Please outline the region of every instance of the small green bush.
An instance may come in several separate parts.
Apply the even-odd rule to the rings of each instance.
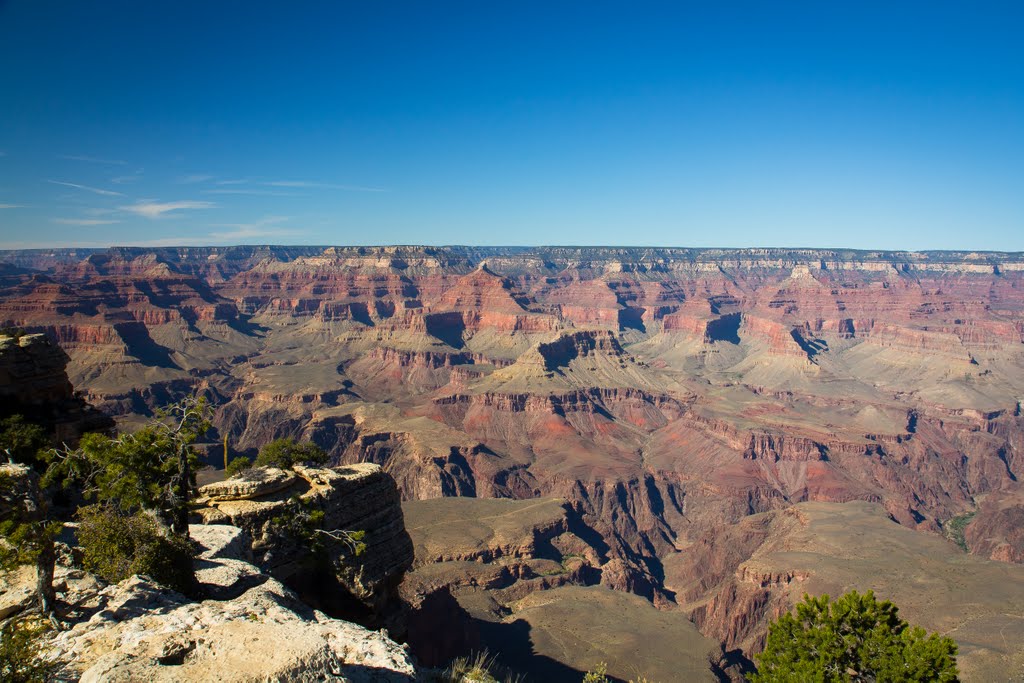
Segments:
[[[947,537],[965,552],[970,552],[965,536],[965,529],[973,520],[976,514],[975,512],[970,512],[953,517],[944,524],[944,531]]]
[[[251,469],[253,465],[251,459],[245,456],[238,456],[229,462],[228,466],[225,469],[225,473],[228,478],[234,477],[249,469]]]
[[[255,462],[255,467],[271,467],[283,469],[288,469],[297,464],[305,463],[316,464],[325,464],[328,460],[328,455],[315,444],[307,442],[297,443],[292,438],[280,438],[269,443],[260,451]]]
[[[817,598],[805,594],[803,602],[796,604],[796,613],[787,613],[769,626],[765,648],[756,658],[759,670],[747,678],[753,683],[779,683],[800,680],[842,683],[848,681],[925,681],[938,683],[958,681],[957,645],[951,638],[934,633],[929,635],[921,628],[912,626],[898,616],[898,607],[888,601],[878,601],[870,589],[865,595],[852,591],[833,601],[827,594]]]
[[[0,680],[9,683],[43,683],[53,679],[61,667],[61,663],[43,657],[41,641],[43,635],[48,629],[46,622],[40,619],[22,619],[9,621],[0,630]]]
[[[311,556],[319,560],[335,557],[337,561],[343,563],[361,555],[366,551],[365,530],[322,529],[326,513],[315,505],[312,501],[293,496],[279,514],[270,519],[267,532],[306,548]]]
[[[0,519],[0,538],[4,541],[0,546],[0,571],[8,571],[22,565],[35,564],[42,553],[52,544],[63,528],[63,523],[58,521],[27,521],[16,519]],[[4,480],[0,477],[0,487]]]
[[[160,584],[184,593],[192,593],[195,587],[195,577],[192,565],[195,554],[194,546],[187,538],[175,535],[167,536],[161,535],[157,524],[144,513],[126,515],[109,506],[93,505],[79,509],[78,542],[82,549],[84,567],[112,584],[136,574],[147,576]]]

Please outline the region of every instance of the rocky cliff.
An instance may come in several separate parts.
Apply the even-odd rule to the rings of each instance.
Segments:
[[[935,535],[914,532],[893,522],[880,506],[859,501],[850,503],[801,503],[785,510],[751,516],[706,542],[666,559],[666,584],[703,632],[723,642],[727,648],[742,646],[747,652],[760,650],[769,621],[787,611],[807,593],[839,595],[850,590],[871,591],[897,605],[903,618],[926,629],[952,636],[959,644],[958,660],[963,680],[1015,680],[1024,669],[1024,567],[965,555],[959,548]]]
[[[65,369],[70,357],[43,334],[27,334],[12,336],[0,334],[0,417],[19,414],[49,430],[57,443],[64,442],[73,443],[85,431],[104,429],[113,425],[111,420],[88,404],[75,393]]]
[[[368,622],[400,628],[397,588],[413,561],[413,547],[405,528],[399,495],[394,480],[376,465],[367,463],[332,469],[296,467],[294,471],[252,469],[233,479],[203,486],[193,514],[195,519],[214,524],[228,524],[245,530],[250,541],[249,551],[257,564],[292,586],[311,603],[328,610],[348,600],[355,600],[366,609],[356,614]],[[311,550],[295,540],[276,533],[277,516],[295,514],[293,499],[323,513],[321,527],[328,531],[363,532],[364,549],[357,557],[341,544],[332,551],[330,578],[323,577],[318,567],[311,565]]]

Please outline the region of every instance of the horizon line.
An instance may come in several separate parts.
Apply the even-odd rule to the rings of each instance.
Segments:
[[[0,247],[0,253],[63,251],[83,251],[98,252],[128,249],[146,251],[191,249],[249,249],[268,248],[308,249],[399,249],[422,250],[432,249],[445,250],[500,250],[505,249],[525,251],[534,250],[615,250],[638,251],[644,250],[663,251],[718,252],[853,252],[873,254],[927,254],[936,253],[957,254],[1024,255],[1024,250],[1004,250],[963,248],[949,249],[903,249],[840,247],[811,247],[755,246],[735,247],[713,246],[629,245],[589,245],[555,244],[522,245],[510,244],[492,245],[387,243],[367,244],[350,244],[246,243],[215,245],[183,243],[178,245],[146,245],[66,246],[22,247]]]

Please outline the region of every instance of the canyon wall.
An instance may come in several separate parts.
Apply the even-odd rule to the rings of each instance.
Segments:
[[[0,419],[19,414],[29,421],[44,426],[55,443],[75,443],[83,432],[110,429],[114,424],[110,418],[87,403],[74,390],[66,372],[69,357],[60,347],[42,334],[22,334],[10,335],[0,334]]]
[[[805,502],[868,502],[908,529],[939,538],[974,512],[962,535],[969,552],[1012,563],[1024,557],[1018,524],[1024,456],[1024,254],[770,249],[326,247],[258,247],[4,251],[11,273],[0,284],[0,324],[46,335],[70,356],[69,377],[86,398],[129,425],[175,398],[198,390],[218,405],[215,440],[227,437],[232,451],[250,454],[272,438],[287,436],[315,441],[339,464],[375,463],[393,476],[405,501],[455,496],[527,499],[552,496],[565,500],[580,526],[573,531],[599,550],[588,581],[639,595],[667,610],[687,603],[698,627],[728,646],[755,648],[764,599],[721,587],[738,566],[712,552],[724,530],[744,529],[732,555],[770,533],[749,522]],[[684,564],[691,577],[666,581],[670,569]]]

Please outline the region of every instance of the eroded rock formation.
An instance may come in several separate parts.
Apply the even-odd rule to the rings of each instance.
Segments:
[[[28,421],[45,426],[57,443],[65,442],[74,443],[83,432],[112,427],[112,421],[76,395],[66,371],[69,356],[43,334],[25,334],[14,336],[0,334],[0,418],[21,413]]]
[[[301,541],[281,537],[275,530],[275,517],[295,513],[291,501],[296,499],[323,513],[322,529],[364,533],[365,550],[357,557],[344,557],[345,561],[334,563],[332,573],[343,595],[335,598],[353,598],[368,608],[367,619],[375,623],[388,623],[398,610],[397,587],[413,560],[413,547],[405,528],[398,490],[393,479],[374,464],[364,463],[333,469],[296,466],[294,471],[252,469],[235,478],[201,487],[194,517],[207,523],[231,525],[245,530],[251,542],[249,550],[258,564],[291,585],[314,604],[330,605],[332,585],[317,580],[316,568],[310,566],[310,548],[301,546]]]
[[[129,420],[196,389],[219,404],[217,428],[234,450],[250,453],[275,437],[309,438],[328,451],[336,464],[376,463],[393,476],[406,501],[452,496],[566,499],[584,532],[602,540],[601,581],[670,609],[679,604],[679,591],[667,585],[668,563],[715,546],[724,529],[747,528],[749,516],[781,511],[801,502],[869,501],[905,527],[936,536],[975,511],[963,537],[971,553],[1019,563],[1024,542],[1015,530],[1024,464],[1024,259],[1020,254],[766,249],[732,250],[552,248],[312,247],[213,247],[5,253],[9,272],[0,283],[0,322],[42,332],[66,346],[71,379],[92,401]],[[690,612],[706,633],[727,642],[757,644],[741,635],[761,618],[762,598],[737,592]],[[726,568],[710,560],[692,565],[697,584],[712,585]],[[715,625],[728,612],[731,624]]]
[[[550,498],[517,501],[500,499],[444,498],[407,502],[404,507],[417,558],[415,570],[404,580],[401,592],[410,605],[408,638],[413,651],[425,663],[440,663],[463,651],[484,648],[497,654],[500,661],[535,680],[576,681],[599,662],[606,662],[612,675],[627,679],[641,674],[652,680],[720,680],[726,663],[720,646],[701,635],[680,610],[659,610],[642,598],[598,583],[617,583],[622,575],[621,560],[608,559],[603,541],[590,535],[566,501]]]
[[[725,647],[759,651],[769,622],[788,610],[806,594],[838,596],[852,589],[862,592],[869,590],[899,606],[902,617],[929,630],[951,635],[959,643],[959,664],[964,680],[1011,680],[1024,664],[1024,566],[967,556],[959,548],[936,535],[914,532],[893,522],[879,505],[859,501],[848,503],[801,503],[788,509],[751,516],[699,545],[666,559],[666,584],[703,633],[723,642]]]

